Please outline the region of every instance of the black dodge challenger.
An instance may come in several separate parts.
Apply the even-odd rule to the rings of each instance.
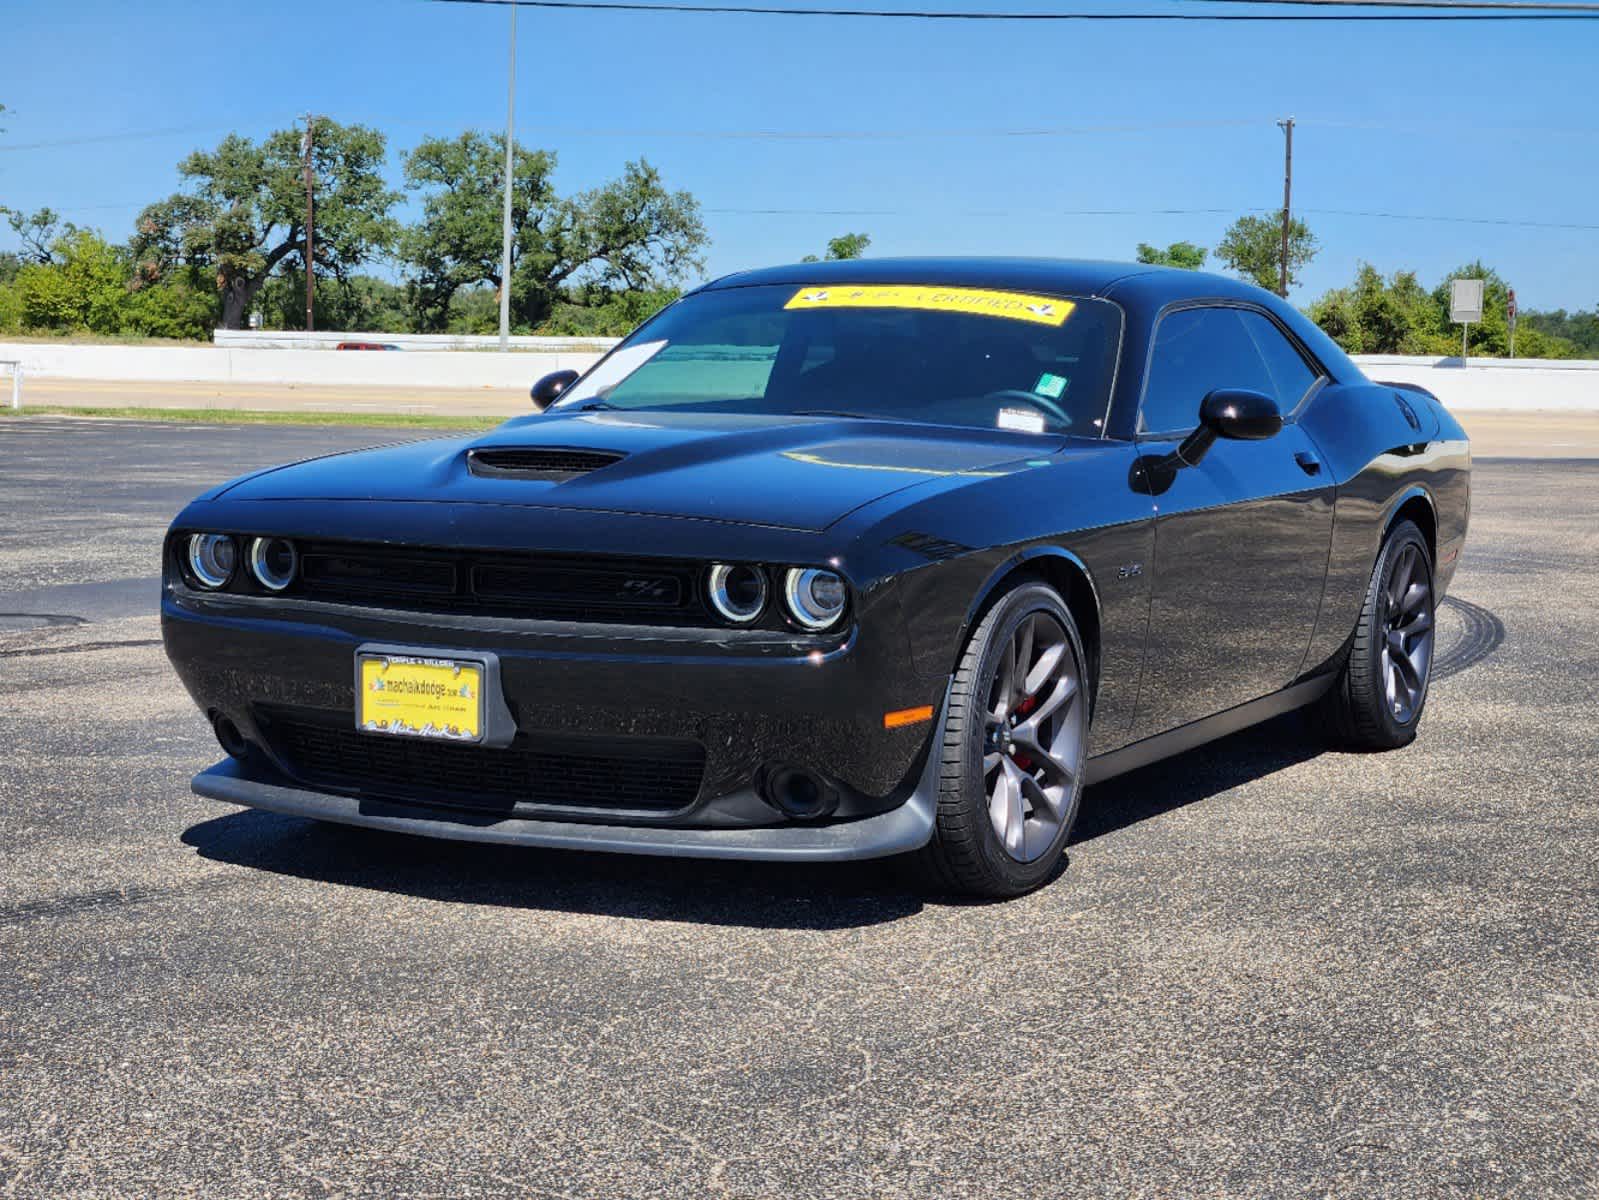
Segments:
[[[1205,274],[1089,261],[927,259],[808,264],[736,274],[694,291],[650,320],[583,376],[559,372],[533,389],[547,407],[476,438],[433,440],[320,458],[245,476],[205,493],[180,514],[166,539],[162,612],[166,651],[227,755],[193,781],[200,795],[285,813],[447,838],[668,855],[804,861],[914,854],[942,887],[1012,896],[1044,882],[1061,861],[1084,786],[1304,705],[1339,743],[1378,750],[1412,740],[1427,698],[1436,606],[1455,570],[1469,519],[1469,446],[1460,425],[1425,390],[1373,382],[1292,306],[1252,286]]]

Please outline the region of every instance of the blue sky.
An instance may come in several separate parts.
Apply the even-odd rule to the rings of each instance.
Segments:
[[[1006,253],[1131,258],[1137,241],[1214,243],[1236,212],[1280,205],[1282,139],[1275,120],[1295,115],[1295,204],[1324,246],[1293,298],[1301,303],[1352,278],[1357,262],[1417,270],[1430,286],[1448,269],[1479,256],[1511,279],[1523,308],[1590,307],[1599,302],[1599,231],[1334,216],[1325,209],[1599,225],[1593,199],[1599,187],[1599,23],[1021,25],[521,11],[518,139],[558,151],[561,188],[593,187],[642,154],[706,207],[709,274],[798,258],[846,229],[870,232],[873,254]],[[504,127],[506,10],[405,0],[281,0],[276,4],[11,0],[5,22],[9,52],[0,83],[0,203],[29,210],[43,204],[122,239],[141,205],[175,189],[177,159],[233,130],[258,137],[308,109],[385,130],[396,180],[400,152],[425,135]],[[759,140],[682,136],[683,132],[748,130],[929,132],[871,140]],[[971,6],[1065,8],[1096,0],[974,0]],[[30,148],[28,144],[173,128],[180,132]],[[1097,0],[1104,6],[1183,9],[1180,0]],[[1088,129],[1073,136],[992,136],[992,130]],[[1161,214],[1146,210],[1212,208],[1225,213]],[[1110,208],[1142,215],[1066,215]],[[815,210],[867,210],[877,215],[833,215]]]

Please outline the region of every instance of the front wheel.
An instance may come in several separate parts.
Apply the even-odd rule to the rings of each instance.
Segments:
[[[945,889],[992,897],[1013,897],[1045,883],[1058,866],[1079,807],[1087,745],[1090,706],[1081,638],[1061,595],[1044,583],[1028,582],[1004,594],[987,612],[969,639],[952,682],[942,740],[933,750],[941,756],[937,821],[933,839],[921,856],[933,879]]]

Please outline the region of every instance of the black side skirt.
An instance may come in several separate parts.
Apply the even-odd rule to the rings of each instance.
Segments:
[[[1173,756],[1311,703],[1329,690],[1337,677],[1334,672],[1288,686],[1283,690],[1092,758],[1087,765],[1087,783],[1094,784]]]

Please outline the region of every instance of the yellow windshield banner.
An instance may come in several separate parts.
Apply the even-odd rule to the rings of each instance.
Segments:
[[[1072,302],[1046,296],[1014,292],[925,285],[862,285],[801,288],[784,306],[789,310],[836,308],[885,308],[939,311],[998,317],[1051,326],[1062,326],[1076,307]]]

